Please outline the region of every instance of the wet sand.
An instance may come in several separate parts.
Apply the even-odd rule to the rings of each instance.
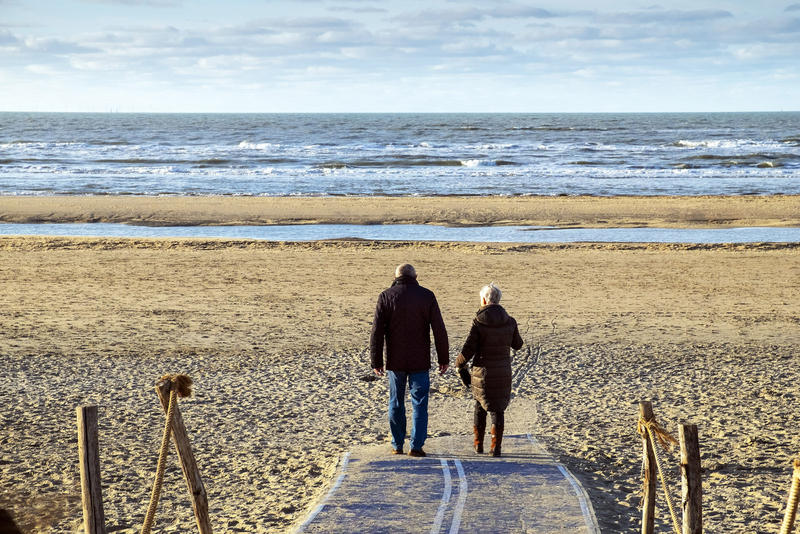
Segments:
[[[800,196],[782,196],[690,197],[546,197],[542,196],[520,197],[254,197],[219,196],[213,197],[71,196],[41,197],[0,197],[0,222],[109,222],[148,225],[247,225],[328,223],[337,224],[431,224],[454,225],[535,225],[565,227],[720,227],[747,226],[800,226]]]
[[[493,279],[504,291],[503,305],[518,319],[528,345],[543,347],[539,361],[523,350],[514,361],[520,377],[508,424],[526,424],[586,486],[604,532],[638,532],[640,440],[636,432],[637,400],[652,399],[657,416],[673,433],[684,420],[699,424],[704,475],[704,510],[707,532],[777,532],[791,475],[791,459],[800,451],[797,353],[800,342],[800,245],[534,245],[333,241],[295,244],[244,241],[45,238],[0,238],[0,299],[3,333],[0,337],[0,507],[9,508],[27,532],[68,532],[81,524],[74,407],[94,403],[100,408],[100,444],[107,523],[118,532],[138,532],[146,507],[158,452],[163,417],[151,385],[165,372],[184,372],[195,379],[195,396],[180,403],[206,483],[214,529],[219,532],[282,532],[301,519],[332,478],[339,454],[353,445],[387,442],[386,381],[368,381],[367,345],[375,298],[391,281],[394,266],[406,260],[416,265],[421,283],[436,291],[450,335],[454,358],[468,331],[480,286]],[[471,403],[454,374],[432,379],[431,435],[462,434],[469,440]],[[171,453],[155,529],[170,533],[194,529],[188,497],[175,456]],[[677,472],[677,453],[663,455],[670,473]],[[659,518],[668,519],[662,495],[658,495]]]

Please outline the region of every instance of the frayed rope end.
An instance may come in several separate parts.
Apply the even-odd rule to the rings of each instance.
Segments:
[[[182,374],[168,374],[163,376],[159,379],[159,383],[167,381],[171,382],[173,387],[176,389],[179,397],[191,397],[191,388],[193,381],[189,376]]]

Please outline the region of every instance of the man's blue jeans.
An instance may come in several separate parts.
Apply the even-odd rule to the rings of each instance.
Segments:
[[[421,450],[427,436],[428,410],[428,401],[430,382],[429,371],[410,373],[387,370],[390,394],[388,408],[389,421],[392,438],[392,448],[397,449],[402,449],[406,433],[405,392],[407,382],[412,403],[413,412],[412,419],[412,430],[410,438],[410,449]]]

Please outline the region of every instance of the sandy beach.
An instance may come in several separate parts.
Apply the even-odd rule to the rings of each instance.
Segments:
[[[585,484],[604,532],[639,532],[640,440],[636,432],[637,401],[652,399],[657,418],[674,434],[682,421],[698,424],[704,473],[704,512],[706,532],[777,533],[800,439],[793,425],[800,415],[796,356],[800,340],[800,246],[795,244],[707,245],[590,244],[542,245],[335,241],[284,243],[247,241],[0,237],[0,310],[3,332],[0,338],[0,507],[9,509],[26,532],[71,532],[82,525],[74,407],[98,404],[103,487],[108,531],[137,533],[145,513],[157,457],[163,417],[151,385],[165,372],[183,372],[195,379],[195,395],[180,404],[208,490],[212,522],[217,532],[283,532],[301,519],[332,479],[340,453],[357,444],[387,443],[386,380],[369,381],[368,340],[375,298],[391,282],[394,265],[408,261],[417,267],[420,283],[436,292],[448,330],[454,359],[468,331],[480,286],[493,279],[504,291],[503,305],[517,318],[529,347],[542,346],[538,360],[521,350],[514,363],[520,377],[507,419],[514,432],[531,431]],[[274,224],[292,222],[422,222],[444,224],[651,225],[794,225],[800,220],[798,197],[670,198],[341,199],[70,197],[47,198],[1,197],[0,221],[107,221],[146,224]],[[431,435],[468,434],[472,403],[452,372],[432,379]],[[188,497],[175,456],[171,452],[155,530],[186,533],[194,528]],[[673,498],[679,497],[677,452],[662,455],[672,479]],[[668,512],[659,492],[659,529],[668,530]]]
[[[429,224],[452,225],[535,225],[565,227],[673,227],[800,226],[800,195],[775,196],[699,196],[695,197],[647,196],[600,197],[592,196],[567,197],[563,196],[421,197],[277,197],[221,196],[183,197],[159,196],[58,196],[36,197],[24,196],[0,197],[0,222],[27,223],[104,222],[146,225],[317,224]]]

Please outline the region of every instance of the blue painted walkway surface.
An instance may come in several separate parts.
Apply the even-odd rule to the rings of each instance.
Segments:
[[[436,533],[520,532],[525,533],[599,533],[594,513],[582,487],[564,467],[556,462],[530,435],[512,435],[504,437],[502,458],[474,454],[471,448],[471,437],[462,435],[428,439],[425,446],[428,458],[390,455],[388,445],[364,447],[353,450],[343,456],[337,477],[330,490],[294,532],[319,533],[385,532]]]

